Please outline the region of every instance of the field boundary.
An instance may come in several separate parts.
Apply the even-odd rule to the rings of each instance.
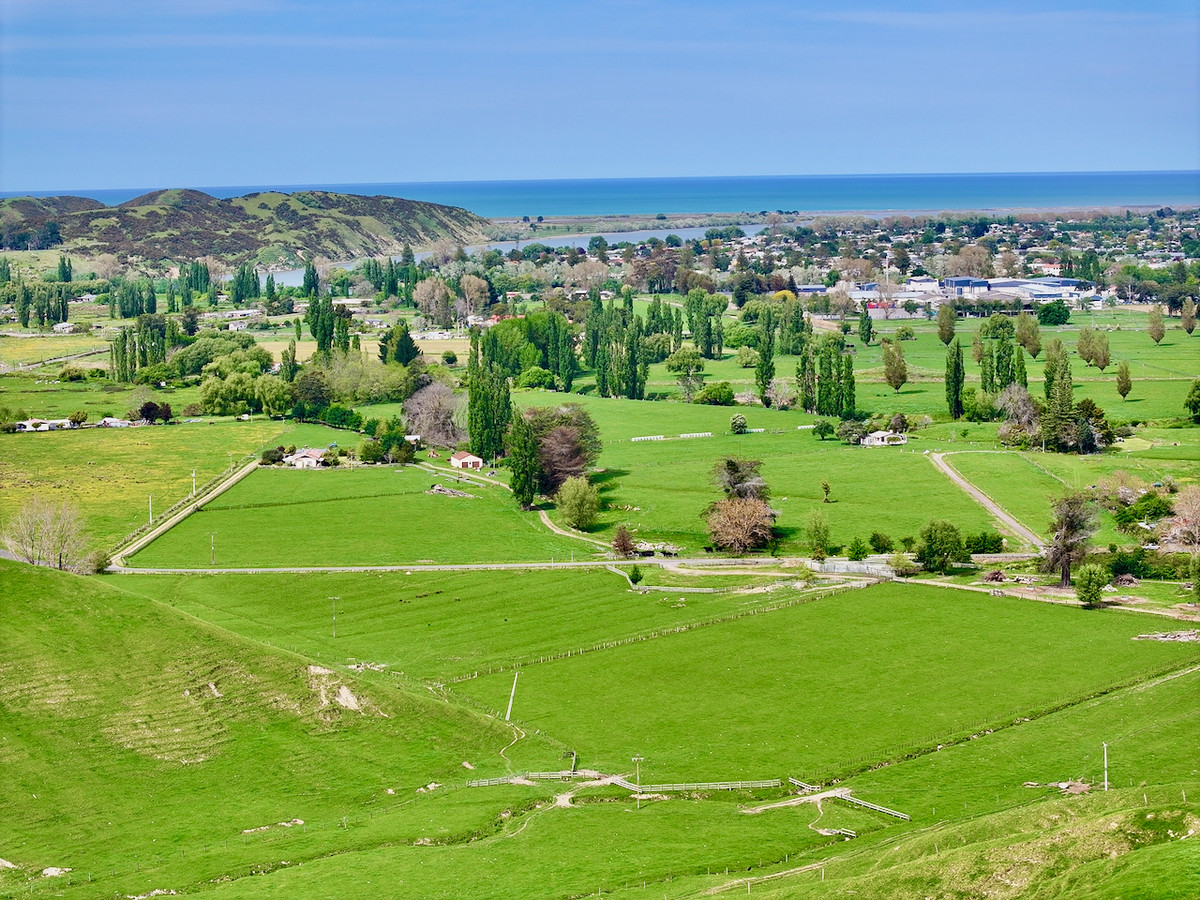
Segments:
[[[998,452],[999,451],[947,451],[930,453],[929,458],[934,466],[1002,523],[1012,530],[1014,534],[1029,543],[1039,552],[1044,550],[1045,544],[1041,537],[1005,509],[985,492],[971,482],[955,468],[945,457],[958,453]]]
[[[124,568],[126,556],[132,556],[209,502],[227,491],[260,466],[255,454],[248,454],[250,461],[231,473],[223,473],[202,486],[194,495],[190,495],[172,506],[161,516],[158,524],[147,524],[124,538],[112,551],[112,569]]]

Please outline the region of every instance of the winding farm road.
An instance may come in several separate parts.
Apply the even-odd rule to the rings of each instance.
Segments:
[[[1002,508],[981,490],[973,485],[955,470],[943,457],[951,454],[942,452],[934,452],[929,457],[934,465],[954,483],[1017,535],[1041,552],[1045,545],[1042,538]]]

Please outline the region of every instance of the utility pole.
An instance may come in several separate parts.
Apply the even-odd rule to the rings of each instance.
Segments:
[[[513,684],[510,693],[510,697],[506,713],[505,720],[507,723],[510,719],[511,711],[515,696],[515,692],[520,671],[518,669],[514,674]]]
[[[210,565],[215,567],[215,532],[210,532]]]
[[[196,478],[196,471],[197,470],[193,469],[191,474],[192,482],[192,495],[194,498],[196,491],[196,486],[195,482]]]
[[[148,495],[149,505],[149,523],[152,527],[153,523],[153,512],[152,495]]]
[[[1107,742],[1103,743],[1104,755],[1104,790],[1107,792],[1109,788],[1108,773],[1108,763]]]
[[[641,793],[640,776],[640,762],[645,759],[639,754],[632,758],[632,760],[635,764],[635,782],[637,786],[637,792],[638,796],[636,802],[637,809],[640,809],[640,797]]]
[[[333,602],[332,633],[333,638],[336,638],[336,604],[340,597],[330,597],[329,599]]]

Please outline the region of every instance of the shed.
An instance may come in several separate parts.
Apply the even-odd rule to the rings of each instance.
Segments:
[[[465,451],[459,451],[452,455],[450,460],[452,467],[460,469],[482,470],[484,462],[481,458]]]

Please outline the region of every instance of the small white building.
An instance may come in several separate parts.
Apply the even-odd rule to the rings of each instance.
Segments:
[[[484,462],[481,458],[465,451],[459,451],[452,455],[450,460],[452,467],[460,469],[482,470]]]
[[[56,334],[70,334],[74,332],[75,326],[68,322],[60,322],[52,325],[52,331]]]
[[[286,465],[302,469],[316,469],[323,465],[324,450],[313,448],[304,448],[296,450],[293,454],[284,457],[282,461]]]
[[[862,445],[874,447],[881,446],[890,446],[903,445],[907,443],[907,435],[890,431],[879,430],[867,434],[861,441]]]

